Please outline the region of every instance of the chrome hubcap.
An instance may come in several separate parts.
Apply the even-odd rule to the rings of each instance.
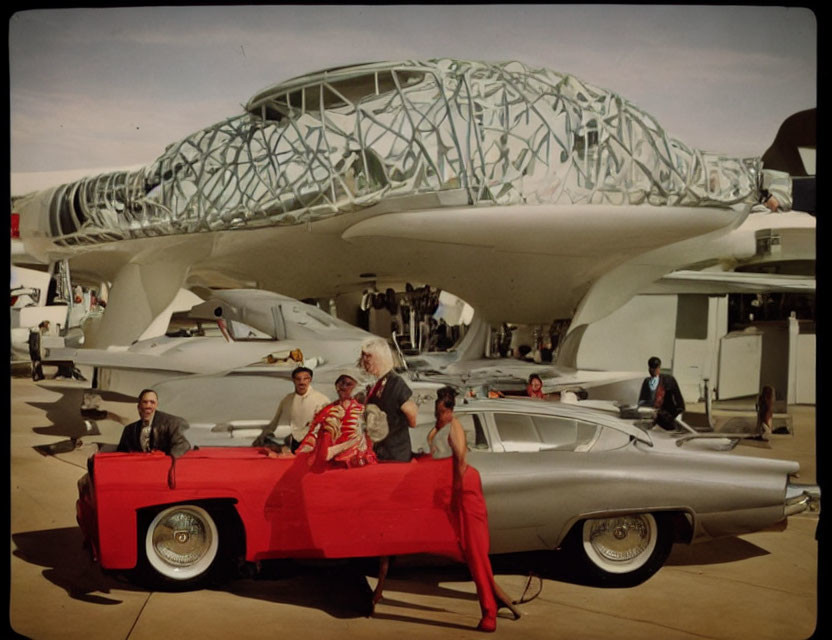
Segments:
[[[594,551],[605,560],[613,562],[627,562],[637,557],[646,551],[650,544],[651,538],[651,531],[645,519],[640,516],[628,516],[619,518],[605,519],[592,521],[589,534],[589,541]]]
[[[176,567],[184,567],[192,565],[205,555],[211,546],[212,540],[212,533],[200,516],[192,511],[182,509],[172,512],[157,523],[153,530],[152,539],[152,544],[157,556],[169,564]]]

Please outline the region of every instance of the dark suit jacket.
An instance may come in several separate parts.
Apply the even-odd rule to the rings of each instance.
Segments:
[[[666,374],[659,374],[660,379],[659,386],[664,388],[664,395],[662,406],[658,408],[658,414],[656,422],[665,429],[671,430],[675,428],[674,422],[674,418],[685,411],[685,404],[677,382],[673,376]],[[641,406],[652,406],[648,377],[643,382],[640,393],[638,404]]]
[[[150,450],[159,450],[176,458],[180,456],[190,449],[190,445],[183,433],[190,425],[182,418],[156,410],[154,415],[150,435]],[[142,452],[140,437],[143,423],[139,420],[124,427],[117,451],[122,452]]]

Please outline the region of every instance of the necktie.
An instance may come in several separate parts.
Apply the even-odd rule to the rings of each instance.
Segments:
[[[140,438],[142,451],[146,452],[150,450],[150,435],[151,427],[150,423],[143,423]]]

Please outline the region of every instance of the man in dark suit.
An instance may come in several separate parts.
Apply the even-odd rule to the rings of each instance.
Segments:
[[[37,381],[46,379],[42,367],[42,336],[48,333],[50,324],[48,320],[44,320],[39,324],[37,328],[31,327],[28,339],[29,352],[32,363],[32,380]]]
[[[643,381],[637,406],[648,406],[657,410],[655,423],[667,430],[676,430],[675,418],[685,412],[685,405],[677,382],[672,375],[660,373],[661,367],[661,360],[655,356],[648,359],[648,369],[650,376]]]
[[[190,425],[183,419],[157,410],[158,398],[156,392],[151,389],[145,389],[139,394],[137,406],[140,420],[125,426],[116,451],[123,452],[144,452],[158,450],[177,458],[190,449],[190,445],[183,433]]]

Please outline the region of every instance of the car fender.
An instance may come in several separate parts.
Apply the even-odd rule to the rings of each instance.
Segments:
[[[137,527],[139,514],[177,504],[210,504],[219,502],[233,504],[242,522],[246,524],[252,507],[246,505],[240,510],[241,493],[233,489],[210,487],[191,482],[189,476],[180,459],[175,490],[167,483],[172,458],[160,452],[147,454],[123,453],[95,454],[93,475],[98,541],[101,566],[107,569],[133,569],[137,562]],[[127,456],[131,458],[129,464],[125,464]]]
[[[568,519],[562,527],[556,530],[541,532],[541,538],[548,548],[555,549],[560,547],[574,526],[583,520],[597,518],[611,518],[628,515],[644,513],[654,514],[663,513],[673,514],[675,528],[674,540],[679,541],[689,542],[696,524],[696,514],[687,506],[678,505],[672,506],[600,510],[582,512]]]

